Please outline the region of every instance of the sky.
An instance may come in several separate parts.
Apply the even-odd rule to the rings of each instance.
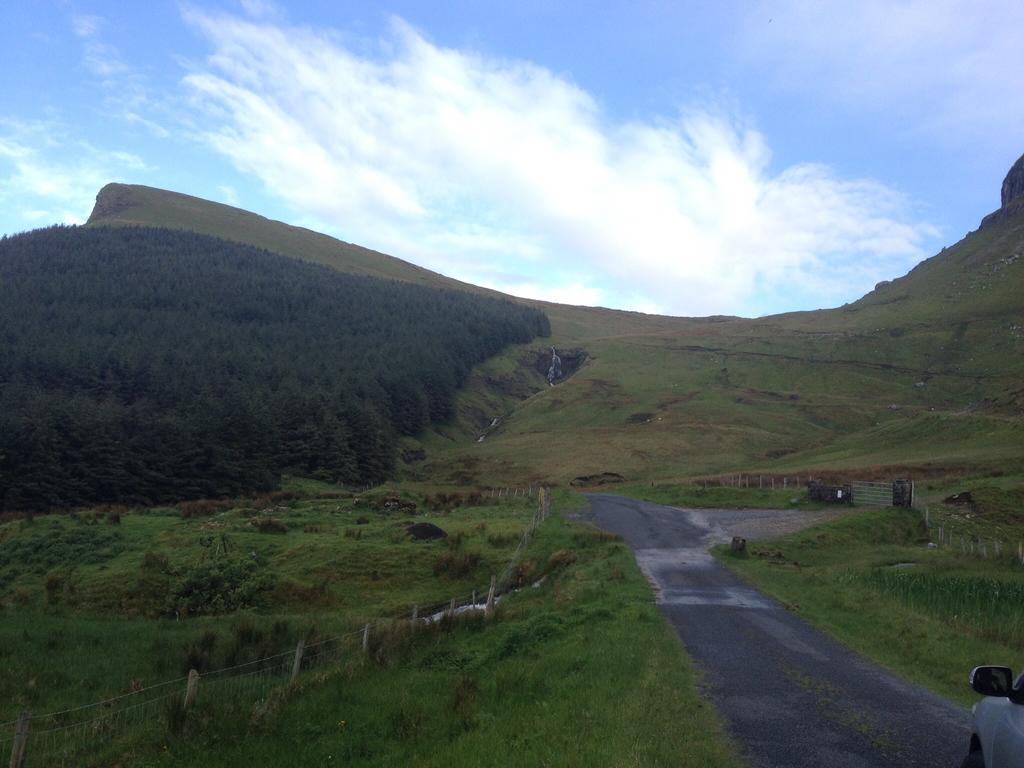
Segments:
[[[848,303],[959,239],[998,206],[1001,178],[1024,149],[1024,3],[936,0],[633,2],[345,2],[329,0],[282,4],[261,0],[123,3],[86,0],[40,0],[0,4],[0,234],[86,220],[99,189],[110,180],[161,187],[237,206],[385,252],[459,279],[526,297],[671,315],[761,315]]]

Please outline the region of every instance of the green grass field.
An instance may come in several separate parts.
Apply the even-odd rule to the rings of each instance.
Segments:
[[[3,523],[3,620],[0,624],[0,699],[8,703],[0,721],[9,722],[24,708],[38,715],[122,695],[125,699],[85,711],[36,720],[29,752],[53,765],[466,765],[733,766],[737,761],[716,717],[698,694],[694,674],[675,635],[656,609],[628,548],[615,538],[556,516],[542,524],[513,573],[522,590],[502,598],[493,621],[472,613],[412,631],[406,619],[374,623],[367,654],[360,647],[362,625],[380,616],[410,616],[410,606],[442,603],[482,585],[506,564],[538,502],[528,497],[468,500],[456,508],[449,493],[379,489],[354,499],[322,484],[302,480],[276,499],[273,510],[253,513],[252,500],[200,505],[206,514],[171,509],[121,512],[119,522],[106,510]],[[211,578],[182,619],[182,586],[207,565],[256,553],[258,584]],[[409,519],[434,522],[449,531],[449,542],[412,542],[395,532]],[[292,649],[304,637],[316,664],[288,683]],[[189,668],[203,672],[195,707],[182,713],[181,696]],[[264,534],[251,522],[270,518],[288,529]],[[557,493],[555,511],[572,509],[580,497]],[[452,560],[468,554],[476,565],[452,575]],[[389,505],[416,500],[420,514]],[[226,535],[228,552],[213,552]]]
[[[411,500],[412,495],[380,489],[359,497],[305,480],[271,497],[112,513],[101,510],[14,520],[0,525],[0,601],[6,607],[0,642],[6,661],[0,670],[1,721],[21,707],[50,710],[125,691],[133,679],[145,683],[186,674],[191,665],[213,668],[293,645],[299,634],[340,632],[374,619],[468,595],[504,568],[533,510],[533,498],[494,499],[432,510],[418,493],[419,509],[387,508],[388,499]],[[409,541],[404,528],[413,521],[436,523],[450,535],[447,541]],[[218,638],[197,658],[194,647],[207,632]],[[252,623],[260,634],[239,646],[236,636]],[[109,658],[95,652],[115,639],[118,652]]]

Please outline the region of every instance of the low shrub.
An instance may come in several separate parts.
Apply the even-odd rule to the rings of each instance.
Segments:
[[[549,571],[555,571],[573,564],[577,561],[577,556],[574,551],[566,549],[561,549],[552,553],[548,561],[548,567]]]
[[[213,653],[219,637],[212,631],[206,630],[199,637],[186,643],[183,649],[183,672],[187,672],[192,669],[202,673],[215,668]]]
[[[176,611],[187,615],[204,614],[219,614],[257,606],[264,592],[273,586],[273,577],[261,572],[257,564],[251,560],[237,560],[222,559],[198,564],[184,573],[175,591],[173,598]]]
[[[533,583],[537,576],[537,567],[535,562],[531,560],[518,563],[513,570],[512,577],[512,583],[514,587],[522,587]]]
[[[476,570],[480,563],[480,554],[472,552],[456,552],[448,551],[439,555],[435,562],[433,570],[435,576],[445,576],[452,579],[460,579],[468,577]]]
[[[282,534],[287,533],[288,529],[287,524],[277,518],[269,517],[261,517],[259,518],[254,518],[250,524],[257,529],[259,533]]]
[[[497,547],[506,547],[517,543],[521,537],[519,534],[509,532],[507,533],[498,533],[489,535],[487,538],[488,543],[492,546]]]
[[[166,574],[173,573],[173,569],[168,558],[165,555],[148,551],[144,556],[141,565],[141,571],[149,573]]]
[[[63,529],[53,525],[33,528],[30,534],[24,531],[16,537],[4,543],[0,550],[0,568],[21,566],[41,575],[58,566],[69,567],[102,563],[118,555],[125,548],[120,532],[86,525]]]
[[[434,511],[443,512],[450,511],[463,505],[464,499],[462,495],[458,493],[450,493],[438,492],[432,496],[428,494],[424,499],[424,504]],[[480,494],[476,494],[478,498]]]
[[[199,499],[197,500],[179,502],[176,506],[180,514],[183,519],[189,519],[193,517],[205,516],[209,516],[221,511],[229,509],[237,505],[230,500],[206,499]]]
[[[57,570],[48,573],[45,582],[46,602],[51,605],[74,605],[76,601],[76,584],[72,573],[65,570]]]

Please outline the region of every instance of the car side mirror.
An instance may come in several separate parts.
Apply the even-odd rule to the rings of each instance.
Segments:
[[[999,666],[978,666],[973,669],[969,678],[971,688],[976,692],[984,696],[997,697],[1008,697],[1013,689],[1013,676],[1011,668]]]

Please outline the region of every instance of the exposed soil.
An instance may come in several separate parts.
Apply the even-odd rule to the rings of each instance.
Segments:
[[[620,474],[612,472],[603,472],[603,473],[581,476],[575,478],[569,484],[575,487],[587,487],[618,483],[624,482],[625,478]]]

